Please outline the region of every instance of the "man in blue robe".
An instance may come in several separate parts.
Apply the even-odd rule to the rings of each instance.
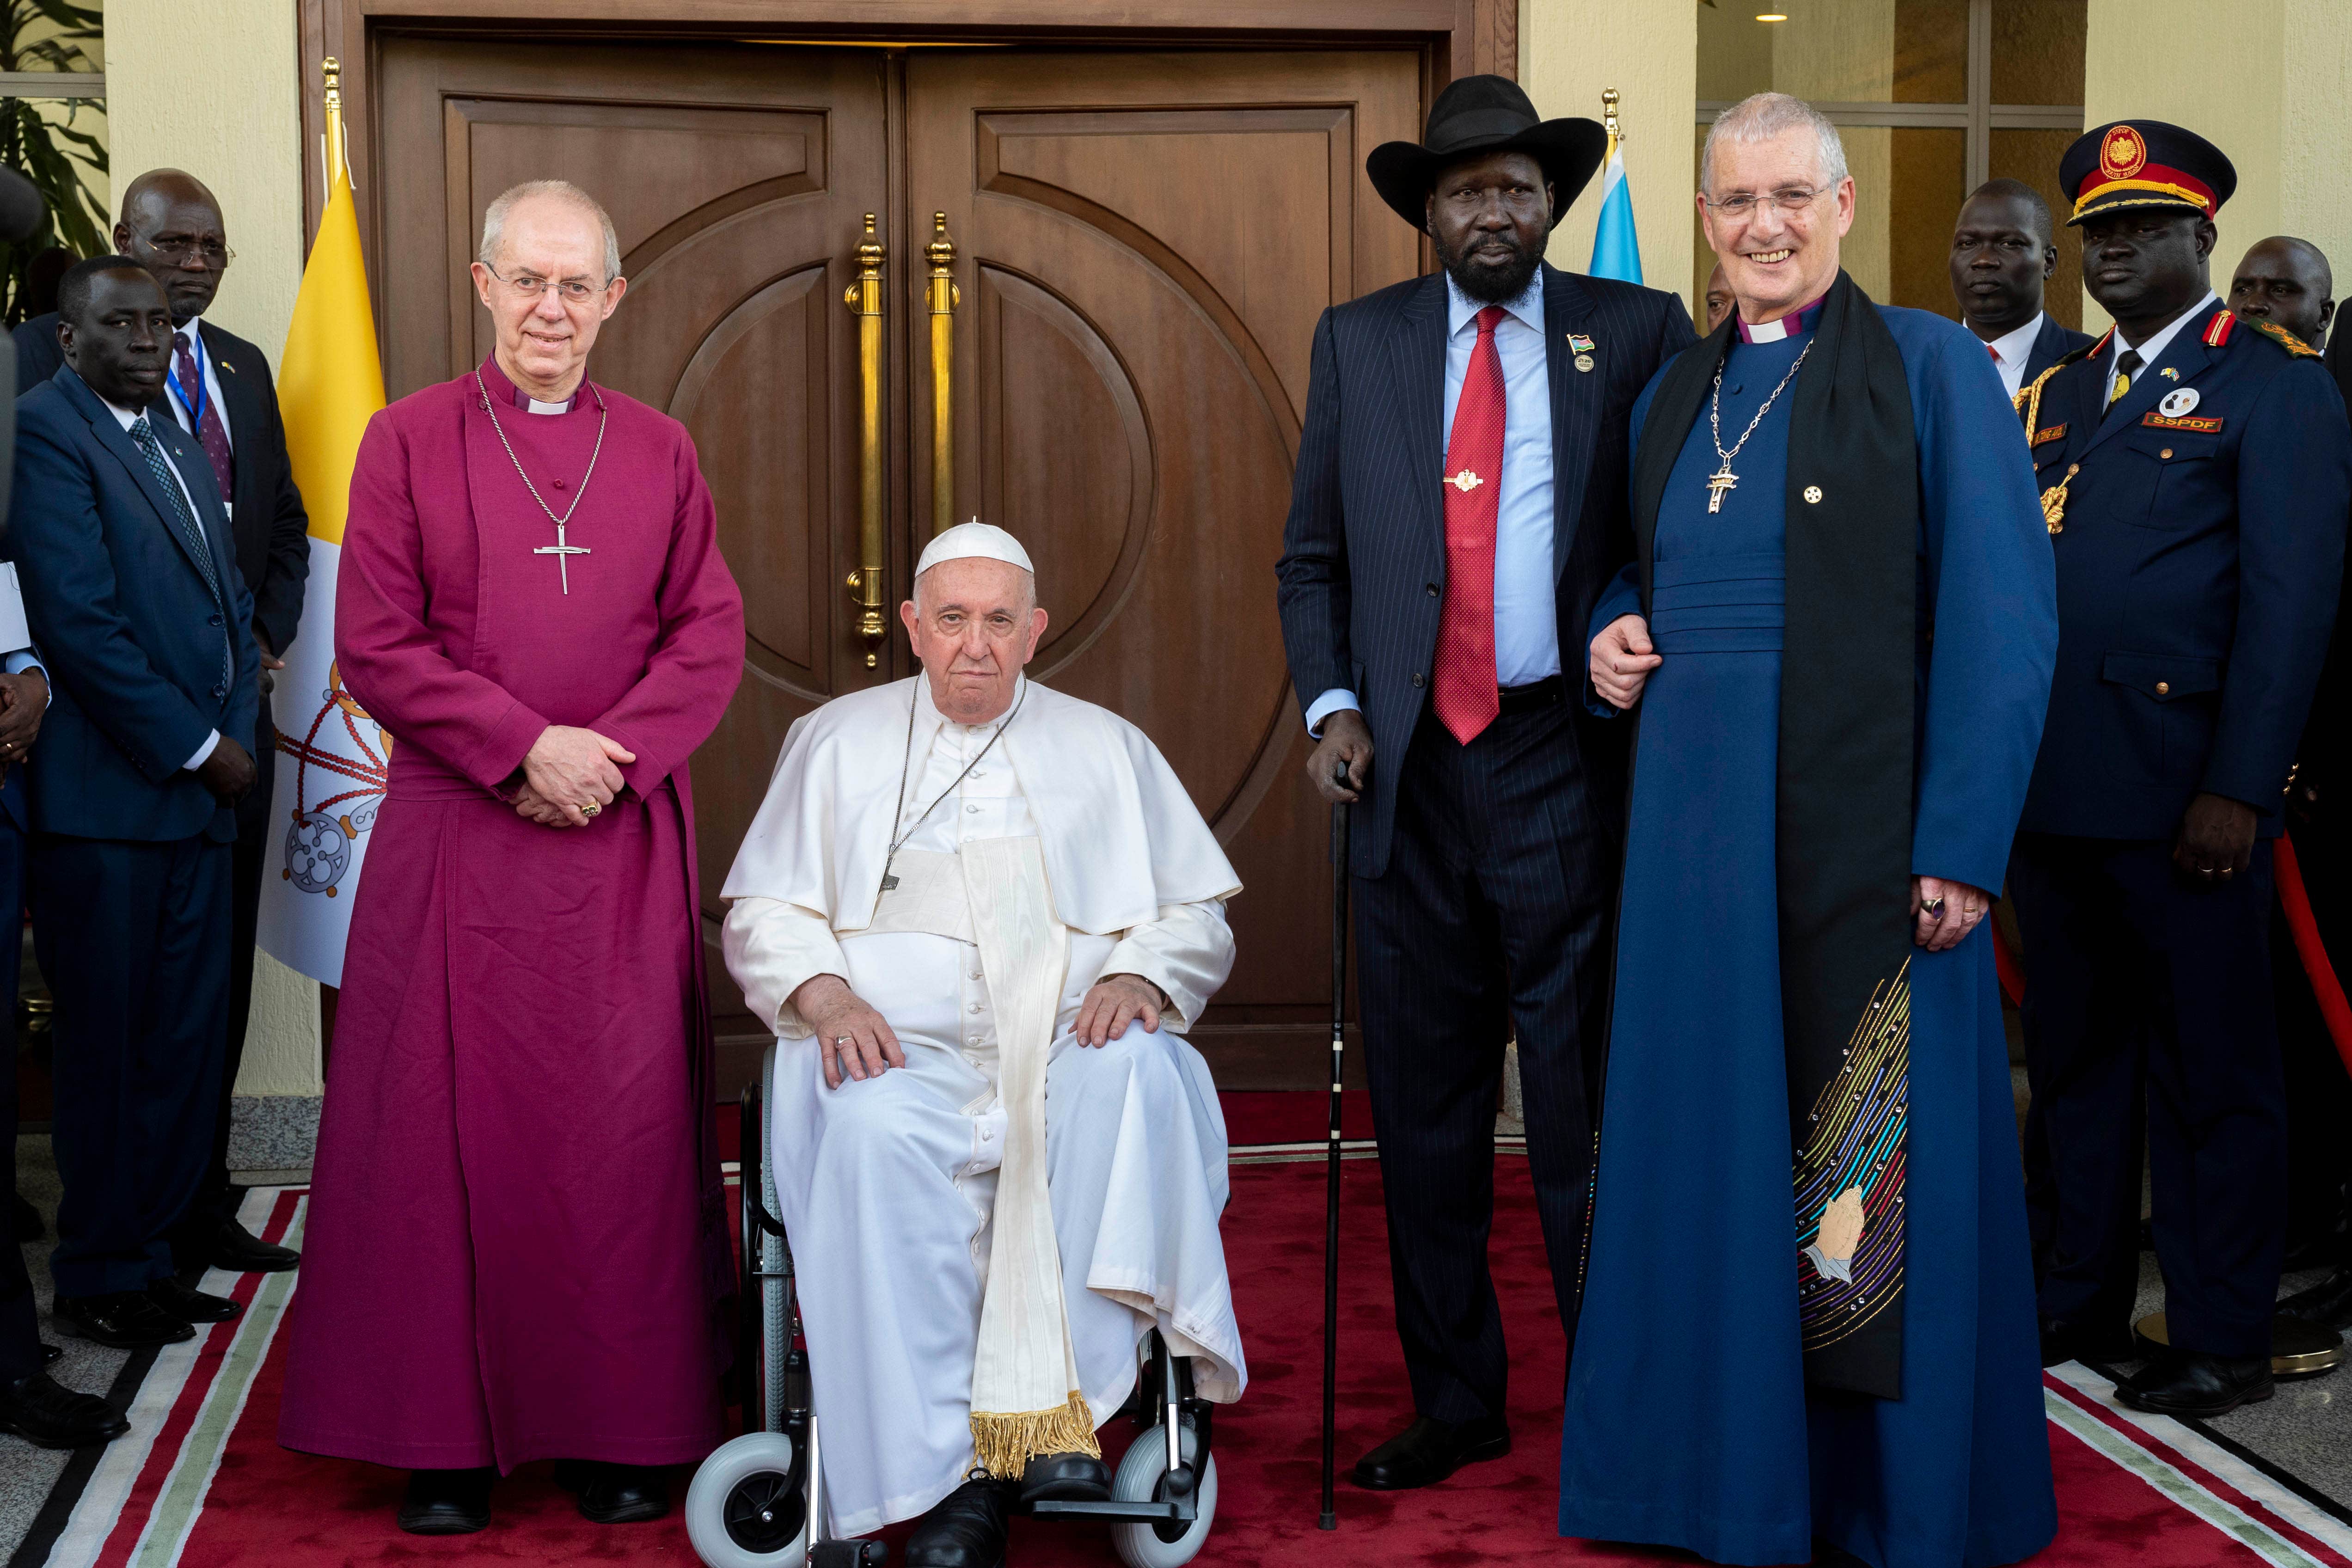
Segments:
[[[2025,453],[1983,344],[1941,317],[1873,305],[1838,265],[1855,196],[1836,130],[1801,100],[1765,93],[1727,110],[1707,139],[1700,215],[1738,300],[1733,319],[1663,371],[1633,411],[1635,559],[1594,612],[1589,671],[1593,694],[1639,725],[1590,1265],[1566,1406],[1560,1524],[1564,1535],[1669,1544],[1725,1563],[1784,1563],[1842,1552],[1882,1568],[1973,1568],[2027,1558],[2053,1538],[2055,1521],[2011,1084],[1986,911],[1999,885],[2042,728],[2057,638],[2053,565]]]

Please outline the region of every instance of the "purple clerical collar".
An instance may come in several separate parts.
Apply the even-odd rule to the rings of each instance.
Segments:
[[[1743,319],[1738,320],[1738,328],[1740,341],[1747,343],[1769,343],[1800,336],[1813,330],[1826,300],[1825,294],[1804,306],[1769,322],[1750,324]]]
[[[584,379],[571,396],[559,402],[550,402],[535,399],[507,378],[492,355],[479,369],[486,386],[493,396],[511,402],[516,408],[526,413],[549,416],[569,413],[580,405],[589,386]]]

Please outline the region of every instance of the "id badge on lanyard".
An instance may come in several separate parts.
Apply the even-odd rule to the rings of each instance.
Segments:
[[[200,435],[205,403],[205,390],[204,372],[204,349],[200,341],[193,341],[191,357],[196,367],[194,395],[193,403],[178,380],[175,369],[167,368],[167,386],[181,405],[188,412],[192,429]]]

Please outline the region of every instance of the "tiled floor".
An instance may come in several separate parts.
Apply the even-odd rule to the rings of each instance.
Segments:
[[[0,1433],[0,1563],[12,1557],[54,1483],[74,1456],[69,1453],[39,1449],[9,1435]],[[56,1336],[46,1325],[52,1293],[47,1267],[50,1239],[25,1245],[24,1253],[43,1319],[45,1338],[64,1347],[67,1355],[50,1370],[51,1376],[68,1388],[106,1394],[130,1355],[80,1340]],[[42,1211],[45,1220],[53,1223],[60,1186],[47,1135],[25,1135],[16,1142],[16,1189]]]

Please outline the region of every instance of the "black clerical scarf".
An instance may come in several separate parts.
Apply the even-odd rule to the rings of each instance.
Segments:
[[[1842,270],[1821,308],[1812,351],[1792,388],[1785,497],[1787,600],[1779,736],[1777,823],[1780,951],[1791,1114],[1801,1322],[1807,1379],[1812,1385],[1900,1398],[1911,858],[1916,742],[1915,667],[1929,629],[1921,610],[1920,500],[1912,406],[1899,347],[1868,297]],[[1644,612],[1650,603],[1657,520],[1665,487],[1737,328],[1731,320],[1672,363],[1654,399],[1633,463],[1633,518]]]

